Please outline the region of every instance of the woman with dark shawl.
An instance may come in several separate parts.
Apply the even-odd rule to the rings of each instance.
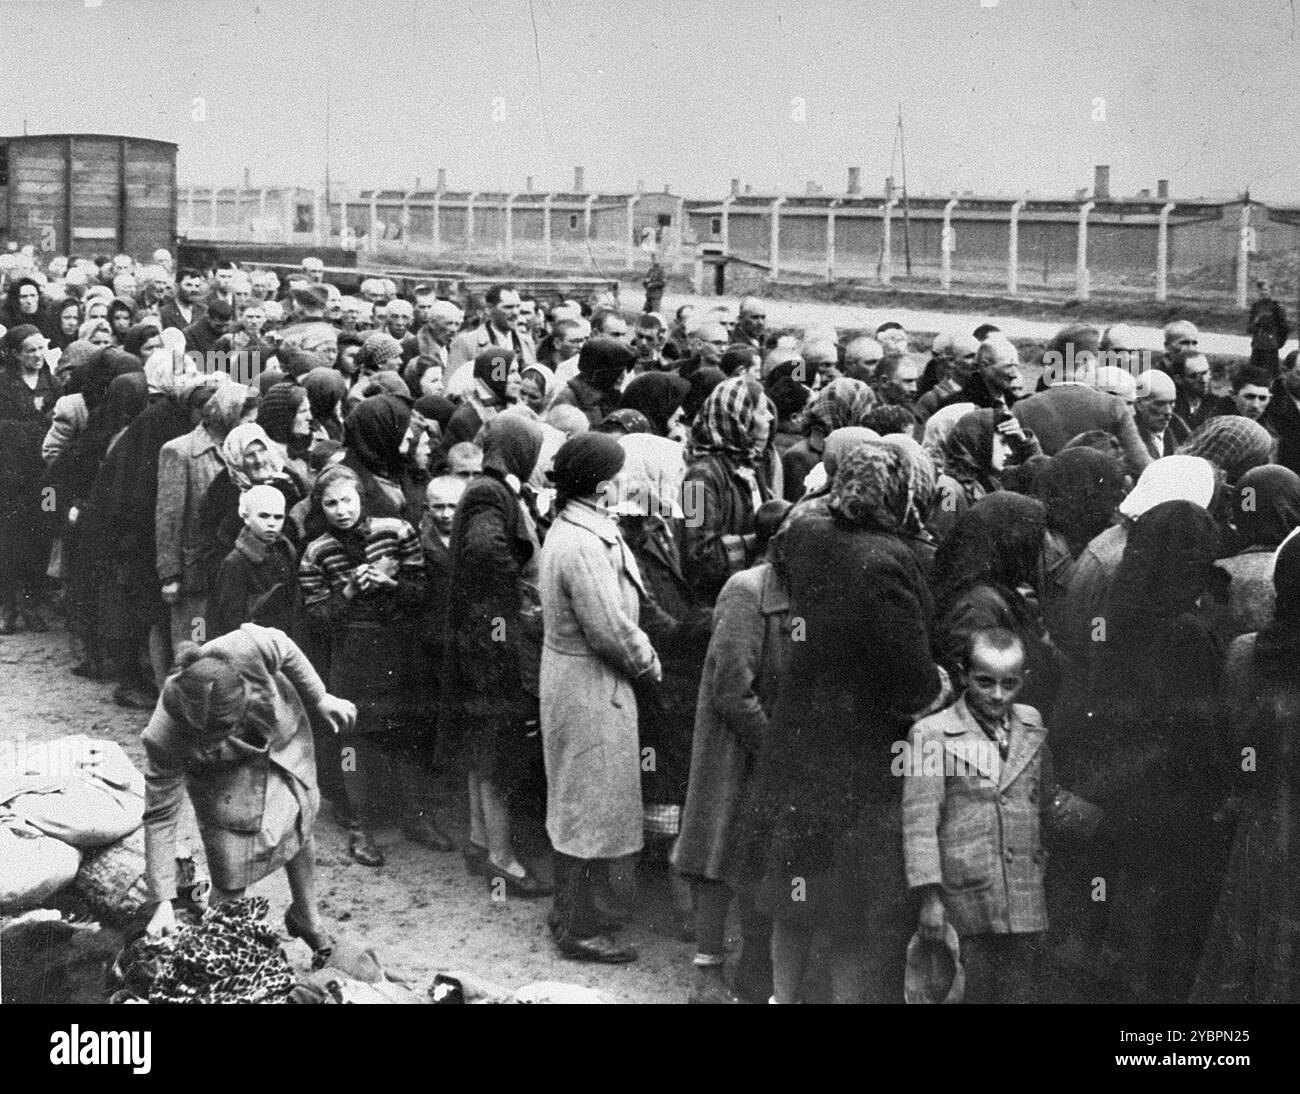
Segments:
[[[928,634],[929,597],[915,557],[897,533],[908,524],[911,496],[903,451],[878,440],[851,448],[839,461],[826,512],[810,506],[794,512],[774,543],[788,578],[791,618],[805,621],[805,640],[791,642],[791,658],[751,780],[736,885],[757,884],[761,909],[774,918],[773,953],[775,1002],[798,1002],[815,930],[825,927],[831,934],[833,991],[836,1002],[894,1001],[900,993],[907,940],[913,928],[898,831],[902,781],[890,775],[890,746],[940,693],[940,677],[930,654]]]
[[[691,389],[690,383],[676,374],[668,372],[646,372],[632,379],[623,391],[619,401],[619,407],[638,411],[645,415],[657,435],[667,437],[675,425],[684,401]]]
[[[1257,760],[1252,772],[1238,775],[1236,833],[1189,1002],[1197,1003],[1300,1003],[1300,914],[1296,908],[1300,885],[1300,857],[1295,846],[1300,833],[1300,750],[1295,737],[1300,724],[1300,684],[1295,667],[1300,664],[1300,536],[1291,535],[1274,554],[1273,579],[1276,597],[1272,619],[1257,632],[1235,638],[1227,655],[1222,723],[1229,731],[1223,744],[1230,755],[1241,756],[1248,747]]]
[[[1104,635],[1090,673],[1088,706],[1091,716],[1088,732],[1071,741],[1062,769],[1064,782],[1104,814],[1091,875],[1108,878],[1107,902],[1097,905],[1108,917],[1102,938],[1090,938],[1088,948],[1110,966],[1105,989],[1113,1000],[1146,1002],[1182,1002],[1190,989],[1212,903],[1222,843],[1213,820],[1223,784],[1222,767],[1229,761],[1214,735],[1224,650],[1205,602],[1212,588],[1218,534],[1214,519],[1202,508],[1184,500],[1159,504],[1140,517],[1130,533],[1103,615]]]
[[[578,374],[557,392],[552,405],[573,405],[584,413],[593,428],[620,405],[621,385],[624,375],[634,367],[636,357],[629,347],[613,338],[597,336],[588,340],[579,353]]]
[[[522,385],[520,370],[513,349],[499,347],[488,347],[477,354],[472,366],[473,384],[464,401],[449,420],[443,441],[444,455],[453,445],[467,441],[478,443],[479,431],[508,405],[518,401]]]
[[[1300,523],[1300,477],[1287,467],[1270,464],[1247,471],[1238,482],[1233,500],[1236,553],[1219,561],[1216,565],[1230,575],[1227,630],[1229,638],[1262,630],[1272,618],[1274,601],[1273,558],[1276,549]]]
[[[486,877],[490,888],[522,897],[540,897],[552,891],[518,860],[512,833],[512,799],[527,783],[539,758],[538,707],[542,628],[537,570],[540,545],[535,508],[527,484],[542,449],[542,430],[537,423],[513,414],[496,416],[485,430],[483,472],[471,481],[458,505],[451,534],[447,626],[436,753],[438,766],[467,772],[471,825],[464,853],[468,870]]]
[[[92,551],[79,529],[96,478],[113,445],[148,404],[148,391],[144,373],[137,368],[119,375],[111,381],[102,399],[97,399],[87,425],[64,454],[53,464],[48,475],[65,522],[64,543],[67,556],[65,610],[69,628],[78,641],[80,661],[73,669],[74,674],[97,680],[105,676],[106,651],[99,624],[100,589],[112,574],[111,559]]]
[[[695,370],[686,378],[691,388],[683,403],[683,421],[688,427],[692,424],[714,389],[728,378],[721,370],[709,365]]]

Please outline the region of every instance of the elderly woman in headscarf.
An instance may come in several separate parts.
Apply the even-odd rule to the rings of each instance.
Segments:
[[[834,951],[831,967],[836,1002],[896,1000],[901,985],[911,914],[898,831],[902,781],[890,775],[889,754],[914,717],[940,696],[941,682],[928,645],[929,596],[914,555],[898,534],[908,523],[911,498],[904,452],[879,440],[857,444],[838,461],[826,511],[810,507],[793,512],[774,544],[787,578],[791,618],[803,621],[803,640],[790,643],[791,660],[770,719],[753,776],[737,883],[757,883],[760,907],[773,918],[774,1001],[799,1002],[815,931],[827,929]]]
[[[634,377],[623,390],[619,403],[620,408],[635,410],[645,415],[655,434],[661,437],[676,436],[681,415],[682,404],[690,391],[690,382],[675,374],[668,372],[647,372]]]
[[[147,405],[147,386],[142,372],[137,368],[114,377],[92,411],[87,426],[49,469],[48,482],[54,489],[63,521],[66,590],[64,611],[80,657],[72,672],[96,680],[105,676],[105,652],[99,627],[99,592],[101,583],[109,578],[111,560],[93,550],[96,545],[80,536],[80,522],[100,469],[123,432]]]
[[[459,767],[467,772],[471,825],[464,855],[467,869],[486,878],[493,895],[508,894],[527,898],[547,895],[551,890],[517,858],[511,827],[512,798],[525,786],[537,760],[542,626],[538,570],[540,546],[537,517],[528,485],[543,444],[539,425],[517,414],[494,417],[485,430],[483,471],[470,482],[457,507],[451,535],[449,591],[437,747],[438,767]]]
[[[257,423],[263,427],[275,446],[285,471],[295,481],[300,497],[307,493],[309,481],[308,454],[311,442],[312,414],[306,390],[298,384],[283,382],[273,386],[263,393],[259,407]]]
[[[936,549],[936,543],[927,526],[936,496],[937,478],[932,461],[918,442],[909,436],[898,434],[890,434],[880,438],[880,442],[898,450],[903,456],[902,472],[904,479],[907,498],[905,514],[897,533],[912,551],[925,578],[929,579]]]
[[[946,473],[943,452],[944,444],[958,421],[968,413],[978,409],[973,403],[955,403],[941,408],[926,420],[922,437],[922,444],[934,463],[937,471],[941,475]]]
[[[935,598],[934,648],[936,659],[955,679],[972,631],[1003,627],[1019,635],[1025,645],[1030,673],[1023,700],[1033,706],[1048,707],[1055,685],[1053,655],[1037,605],[1047,513],[1041,501],[1009,492],[1000,492],[981,499],[960,516],[936,553],[931,583]]]
[[[507,406],[518,401],[522,383],[519,366],[514,350],[503,347],[489,347],[477,353],[472,366],[473,385],[469,390],[464,401],[449,421],[443,440],[444,453],[456,444],[468,441],[476,443],[481,429]]]
[[[420,728],[420,713],[414,710],[411,647],[415,639],[414,627],[423,601],[424,561],[418,533],[401,517],[379,516],[366,511],[360,479],[351,468],[340,465],[325,469],[313,485],[312,504],[326,530],[305,548],[298,571],[308,624],[328,648],[328,679],[330,690],[357,703],[358,715],[354,733],[341,742],[351,749],[355,763],[342,765],[342,779],[349,830],[349,854],[360,864],[380,867],[385,857],[371,835],[386,791],[380,786],[385,759],[395,766],[407,837],[419,840],[427,833],[418,823],[423,813],[408,753]]]
[[[1288,468],[1271,464],[1249,470],[1239,479],[1233,500],[1236,553],[1219,560],[1217,565],[1230,576],[1227,630],[1229,638],[1261,630],[1272,620],[1274,603],[1273,560],[1275,551],[1300,523],[1300,476]]]
[[[343,375],[335,369],[318,367],[307,372],[301,379],[301,383],[307,394],[312,416],[312,440],[331,439],[340,442],[343,438],[342,404],[347,394],[347,382]]]
[[[1223,702],[1226,752],[1240,757],[1248,751],[1258,759],[1253,770],[1235,775],[1237,815],[1235,835],[1189,1003],[1294,1003],[1300,1000],[1300,942],[1294,905],[1300,889],[1300,858],[1294,834],[1300,831],[1300,746],[1295,739],[1300,696],[1295,667],[1300,663],[1300,536],[1291,534],[1270,557],[1275,600],[1272,617],[1257,631],[1236,637],[1229,648],[1224,671]]]
[[[54,303],[45,312],[48,321],[42,328],[53,348],[64,350],[77,339],[81,320],[81,304],[75,297],[69,297]]]
[[[660,681],[663,672],[650,639],[638,622],[646,589],[630,550],[602,502],[603,492],[625,464],[625,451],[617,440],[591,431],[566,442],[557,455],[552,469],[558,512],[541,553],[540,594],[546,626],[540,678],[540,720],[547,778],[547,829],[554,851],[556,896],[548,923],[562,956],[575,960],[617,964],[637,959],[636,949],[616,942],[594,899],[595,885],[608,874],[609,861],[639,853],[644,840],[638,733],[638,686]]]
[[[531,362],[522,369],[521,378],[520,400],[538,415],[543,415],[549,406],[553,395],[558,389],[555,373],[545,365]]]
[[[286,513],[304,497],[302,485],[287,472],[279,448],[265,430],[260,421],[239,424],[227,434],[220,448],[224,466],[209,486],[199,511],[200,568],[202,572],[204,595],[208,596],[221,563],[233,548],[243,526],[239,502],[242,495],[254,485],[272,485],[283,495]],[[296,530],[287,525],[286,533],[292,541]]]
[[[209,487],[225,466],[221,447],[228,434],[240,423],[256,416],[257,397],[252,388],[232,382],[219,385],[203,407],[199,424],[187,434],[162,446],[159,455],[158,484],[156,508],[157,544],[157,573],[163,599],[171,608],[171,633],[173,649],[193,637],[195,621],[204,618],[208,573],[202,562],[204,543],[200,514]]]
[[[1251,469],[1270,462],[1274,452],[1274,441],[1265,428],[1257,422],[1239,415],[1221,415],[1208,420],[1194,432],[1178,450],[1179,454],[1202,457],[1214,465],[1221,473],[1227,484],[1235,484],[1240,477]]]
[[[807,475],[803,484],[805,492],[796,505],[801,506],[816,503],[825,506],[839,460],[844,454],[863,441],[881,439],[875,431],[864,426],[851,426],[835,430],[826,439],[821,461]]]
[[[770,404],[758,382],[740,377],[728,379],[714,389],[692,425],[686,453],[687,466],[682,505],[686,515],[681,547],[683,570],[702,604],[712,604],[729,575],[750,565],[754,556],[754,518],[759,507],[772,496],[764,476],[759,473],[769,445],[772,420]]]
[[[1171,1003],[1184,1000],[1191,986],[1212,901],[1220,846],[1213,819],[1222,787],[1224,755],[1214,734],[1224,650],[1207,601],[1212,588],[1218,533],[1214,520],[1203,508],[1184,500],[1160,503],[1140,517],[1131,532],[1104,610],[1105,642],[1099,644],[1089,682],[1090,727],[1073,754],[1072,790],[1103,813],[1096,873],[1109,879],[1105,910],[1110,922],[1102,948],[1115,959],[1106,988],[1110,1000]]]
[[[58,389],[44,361],[45,337],[35,325],[20,322],[0,337],[0,634],[13,634],[20,614],[30,630],[45,630],[46,626],[41,603],[55,520],[43,505],[41,449],[50,421]]]
[[[552,405],[573,405],[583,412],[591,426],[595,426],[620,405],[621,386],[624,376],[635,366],[636,358],[631,348],[616,339],[599,336],[589,339],[583,346],[578,357],[578,374],[556,393]]]
[[[786,450],[781,456],[786,500],[797,502],[803,492],[804,479],[821,458],[826,438],[837,429],[849,426],[864,426],[866,417],[876,404],[876,395],[866,383],[841,376],[819,390],[805,409],[803,420],[804,439]]]

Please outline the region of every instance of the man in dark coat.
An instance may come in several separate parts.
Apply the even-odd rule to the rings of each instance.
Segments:
[[[1211,371],[1209,361],[1204,355],[1193,353],[1185,357],[1171,360],[1167,358],[1167,371],[1173,379],[1177,390],[1174,412],[1193,432],[1211,417],[1236,413],[1231,399],[1211,394]]]
[[[1247,332],[1251,337],[1251,365],[1267,370],[1271,376],[1276,375],[1279,364],[1279,349],[1286,341],[1289,334],[1289,326],[1284,307],[1272,296],[1268,280],[1261,279],[1256,282],[1258,294],[1249,311]]]
[[[175,299],[167,301],[160,309],[160,319],[164,329],[173,328],[183,331],[201,318],[207,312],[207,305],[201,301],[207,286],[201,272],[191,268],[185,268],[178,275]]]
[[[1017,401],[1016,387],[1019,381],[1018,350],[1008,339],[992,336],[981,343],[976,360],[976,369],[961,389],[941,402],[940,406],[969,402],[981,409],[1010,409]]]
[[[234,313],[230,305],[215,299],[183,332],[186,343],[186,350],[206,355],[215,349],[218,341],[226,332]]]

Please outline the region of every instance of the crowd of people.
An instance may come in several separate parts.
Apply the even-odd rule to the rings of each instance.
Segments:
[[[383,866],[386,822],[433,852],[459,850],[492,899],[553,898],[545,923],[564,957],[613,964],[637,959],[619,933],[636,910],[628,866],[642,856],[667,871],[682,931],[695,942],[692,1002],[799,1001],[815,991],[817,940],[829,946],[829,992],[836,1001],[893,1001],[952,989],[917,970],[961,963],[966,1001],[1297,1001],[1291,733],[1300,704],[1300,376],[1296,353],[1258,352],[1217,378],[1189,321],[1169,324],[1162,353],[1142,353],[1126,327],[1072,324],[1031,355],[990,324],[922,340],[893,321],[869,331],[769,327],[763,299],[660,315],[661,281],[639,315],[612,298],[535,300],[505,283],[459,303],[373,277],[345,297],[313,258],[284,282],[268,270],[174,268],[169,253],[49,261],[11,250],[0,259],[0,634],[43,630],[58,611],[74,643],[74,674],[109,684],[116,703],[152,713],[145,732],[151,930],[171,929],[176,825],[187,792],[203,835],[215,900],[229,900],[283,865],[294,893],[285,927],[324,955],[337,947],[316,907],[313,833],[322,795],[330,801],[358,868]],[[544,815],[551,869],[521,849],[520,827]],[[448,785],[467,798],[469,830],[456,840],[443,828]],[[734,904],[743,943],[729,975],[727,937]]]

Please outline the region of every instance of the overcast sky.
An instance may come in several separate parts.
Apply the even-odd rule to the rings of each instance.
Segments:
[[[1300,111],[1300,43],[1292,0],[982,0],[771,0],[327,0],[99,0],[0,0],[0,134],[75,131],[122,133],[176,141],[181,182],[236,184],[247,166],[254,185],[315,184],[324,176],[326,99],[332,104],[331,176],[352,187],[432,185],[441,165],[452,189],[521,189],[528,174],[539,189],[570,187],[573,164],[585,165],[588,189],[629,190],[639,181],[689,196],[721,196],[733,176],[761,191],[801,192],[807,179],[843,191],[847,165],[862,165],[865,188],[878,192],[890,169],[895,113],[903,105],[909,190],[1070,193],[1091,183],[1093,163],[1111,164],[1113,193],[1127,195],[1167,177],[1179,196],[1250,191],[1277,201],[1300,201],[1300,158],[1292,126]]]

